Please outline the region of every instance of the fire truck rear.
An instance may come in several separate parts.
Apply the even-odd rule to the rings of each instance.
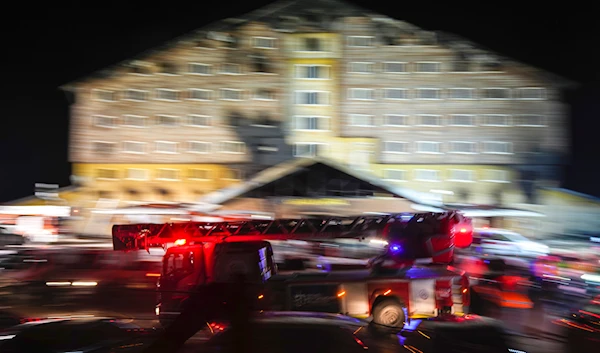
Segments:
[[[452,261],[455,247],[470,246],[472,234],[471,220],[453,212],[436,214],[416,214],[407,221],[405,216],[393,215],[366,216],[351,218],[296,219],[260,221],[256,220],[212,223],[198,222],[165,224],[117,225],[113,226],[113,241],[115,250],[145,249],[155,246],[167,246],[161,277],[158,283],[158,301],[156,313],[164,324],[178,314],[194,288],[210,283],[231,283],[238,274],[243,274],[248,285],[252,287],[263,308],[273,309],[334,312],[357,316],[372,316],[376,323],[400,327],[408,317],[467,313],[469,298],[468,279],[463,273],[448,266]],[[269,240],[287,240],[291,239],[318,240],[337,238],[362,238],[374,234],[384,237],[389,243],[386,253],[372,261],[369,269],[358,271],[341,271],[312,274],[302,273],[278,274]]]

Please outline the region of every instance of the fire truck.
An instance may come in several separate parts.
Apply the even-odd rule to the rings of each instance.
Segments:
[[[163,324],[167,324],[179,314],[196,287],[212,283],[231,283],[241,274],[255,293],[260,308],[271,310],[292,310],[340,313],[358,317],[372,316],[374,322],[382,325],[402,327],[408,319],[417,317],[467,313],[469,302],[469,281],[465,273],[451,266],[454,256],[454,249],[468,247],[472,241],[472,221],[457,212],[440,213],[418,213],[407,219],[406,214],[371,215],[355,217],[330,217],[303,219],[239,220],[228,222],[195,222],[156,224],[113,225],[113,246],[115,250],[138,250],[159,247],[166,247],[161,275],[158,280],[158,301],[155,312]],[[355,238],[362,239],[374,236],[382,238],[389,242],[385,253],[371,260],[367,269],[329,272],[321,271],[288,273],[278,272],[269,240],[281,240],[298,239],[312,241],[339,238]]]

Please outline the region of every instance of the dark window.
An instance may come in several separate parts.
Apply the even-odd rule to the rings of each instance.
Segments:
[[[270,72],[266,56],[258,55],[253,57],[255,72],[267,73]]]
[[[321,51],[321,44],[319,38],[306,38],[305,41],[304,46],[305,44],[304,49],[307,51]]]
[[[161,65],[161,73],[168,74],[176,74],[177,72],[176,65],[166,62]]]

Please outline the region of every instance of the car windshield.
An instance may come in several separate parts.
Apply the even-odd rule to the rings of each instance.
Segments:
[[[512,232],[503,232],[502,235],[511,241],[520,242],[526,241],[530,241],[529,239],[522,235],[518,233]]]

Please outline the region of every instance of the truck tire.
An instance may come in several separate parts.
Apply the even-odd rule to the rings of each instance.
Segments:
[[[375,324],[392,327],[403,327],[406,319],[404,309],[400,302],[396,300],[389,298],[391,299],[384,299],[377,303],[376,302],[373,311],[373,321]]]

